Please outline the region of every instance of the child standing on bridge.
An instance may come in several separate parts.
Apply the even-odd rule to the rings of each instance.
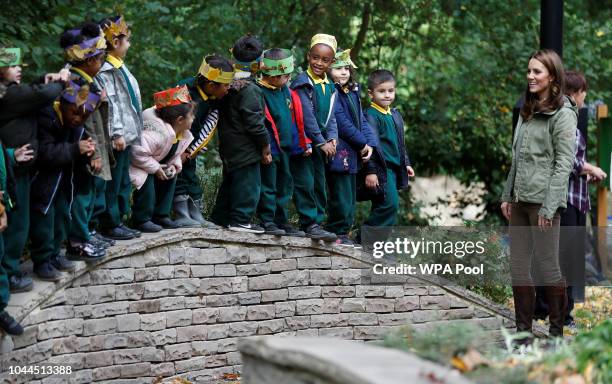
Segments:
[[[301,73],[291,82],[291,89],[295,90],[300,99],[302,106],[304,127],[307,136],[312,142],[314,147],[312,155],[312,167],[305,168],[305,172],[311,172],[310,177],[314,179],[314,195],[316,207],[316,215],[307,222],[302,222],[301,224],[308,237],[328,241],[336,241],[337,235],[324,230],[321,226],[324,220],[327,200],[325,169],[325,163],[336,154],[337,129],[334,111],[337,94],[334,86],[329,80],[326,73],[330,66],[334,61],[337,44],[335,37],[327,34],[317,34],[311,38],[310,49],[307,56],[309,64],[307,71]]]
[[[247,35],[240,38],[234,45],[232,53],[236,62],[235,67],[236,73],[228,95],[223,99],[219,123],[219,151],[223,164],[223,180],[218,192],[215,206],[211,218],[216,224],[223,225],[234,231],[264,234],[263,228],[251,222],[256,212],[261,186],[260,163],[269,164],[272,160],[268,134],[264,124],[264,101],[260,88],[256,85],[252,76],[258,70],[264,45],[257,37]]]
[[[108,120],[115,162],[115,166],[112,171],[112,179],[106,183],[105,195],[106,199],[106,211],[100,216],[100,224],[103,228],[102,233],[105,237],[116,240],[126,240],[141,236],[140,232],[127,227],[124,223],[124,218],[129,215],[130,207],[131,185],[129,175],[131,145],[139,144],[142,127],[142,106],[138,82],[128,69],[124,61],[130,46],[130,40],[131,32],[122,15],[103,20],[101,24],[108,44],[106,61],[101,68],[98,78],[108,97],[109,107]]]
[[[192,100],[197,103],[196,115],[191,127],[191,132],[194,138],[184,157],[183,169],[177,179],[173,207],[175,215],[175,220],[180,227],[202,227],[212,229],[219,229],[220,227],[205,219],[202,214],[202,190],[196,169],[198,155],[204,153],[217,128],[219,117],[219,102],[227,94],[234,75],[234,70],[229,60],[217,55],[209,55],[203,59],[197,75],[180,81],[177,85],[186,85]]]
[[[349,232],[353,224],[356,206],[356,175],[358,171],[370,158],[376,145],[376,139],[366,119],[361,106],[359,85],[354,79],[354,70],[358,67],[352,62],[349,49],[342,51],[338,51],[330,70],[330,75],[335,84],[338,96],[335,112],[339,135],[336,155],[328,164],[326,178],[329,188],[328,211],[328,220],[326,229],[334,233],[339,237],[336,243],[342,246],[354,246],[355,244],[349,237]]]
[[[373,166],[371,172],[365,178],[365,184],[368,189],[375,189],[384,186],[385,196],[382,201],[373,201],[369,217],[364,224],[370,226],[391,226],[396,225],[399,202],[398,190],[402,190],[408,187],[409,177],[413,177],[415,173],[411,165],[405,145],[404,136],[404,123],[401,115],[396,109],[391,107],[395,99],[396,80],[390,71],[382,69],[371,73],[368,79],[368,94],[372,102],[367,111],[367,117],[372,129],[378,140],[384,161],[383,165],[386,169],[386,183],[382,186]]]

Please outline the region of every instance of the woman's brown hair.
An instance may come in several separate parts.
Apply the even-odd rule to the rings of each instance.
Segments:
[[[552,78],[550,85],[550,90],[549,97],[544,100],[539,100],[538,95],[529,91],[529,86],[526,88],[523,105],[520,113],[524,121],[531,119],[536,112],[548,112],[556,110],[562,107],[564,102],[563,98],[565,91],[565,73],[561,59],[555,51],[546,49],[537,51],[530,56],[529,60],[534,59],[542,63],[546,68]]]

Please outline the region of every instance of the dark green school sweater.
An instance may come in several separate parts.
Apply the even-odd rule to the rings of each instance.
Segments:
[[[317,122],[322,133],[325,133],[327,130],[326,124],[328,115],[329,115],[331,105],[331,97],[334,91],[334,85],[330,81],[327,83],[316,83],[316,80],[313,76],[309,69],[308,72],[307,70],[308,75],[314,83],[314,89],[315,95],[314,99],[316,100],[315,111]]]
[[[374,117],[378,123],[378,135],[383,156],[386,162],[400,167],[401,161],[400,163],[401,150],[398,142],[397,133],[393,116],[389,110],[388,113],[382,113],[379,106],[370,106],[367,111],[368,115]]]
[[[291,101],[290,94],[287,87],[272,89],[263,84],[259,84],[265,100],[266,105],[268,108],[276,126],[278,133],[281,147],[284,149],[290,149],[292,144],[292,116],[290,107]]]

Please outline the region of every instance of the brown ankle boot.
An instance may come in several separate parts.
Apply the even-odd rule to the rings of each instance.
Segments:
[[[565,282],[554,286],[548,286],[544,287],[546,299],[549,309],[549,337],[562,337],[565,317],[565,311],[567,304],[567,296]]]
[[[515,309],[515,315],[517,332],[528,332],[532,333],[532,325],[535,307],[535,287],[531,286],[512,286]],[[522,340],[522,342],[529,342],[532,338]]]

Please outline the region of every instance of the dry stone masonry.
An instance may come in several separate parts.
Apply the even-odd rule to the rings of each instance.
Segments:
[[[416,280],[387,281],[368,277],[370,259],[358,251],[297,238],[284,238],[195,229],[184,229],[147,236],[112,248],[106,261],[89,268],[84,264],[57,284],[36,281],[36,291],[13,295],[8,310],[25,326],[25,333],[18,337],[2,336],[1,376],[10,382],[55,383],[150,383],[157,378],[164,380],[179,376],[197,383],[213,382],[227,374],[240,373],[242,360],[237,343],[245,337],[264,335],[338,338],[360,342],[380,340],[387,332],[410,323],[417,331],[456,321],[476,323],[487,330],[493,341],[499,339],[501,326],[512,326],[509,313],[476,295],[460,289],[441,288]],[[9,366],[35,366],[44,364],[71,366],[71,375],[9,375]]]

